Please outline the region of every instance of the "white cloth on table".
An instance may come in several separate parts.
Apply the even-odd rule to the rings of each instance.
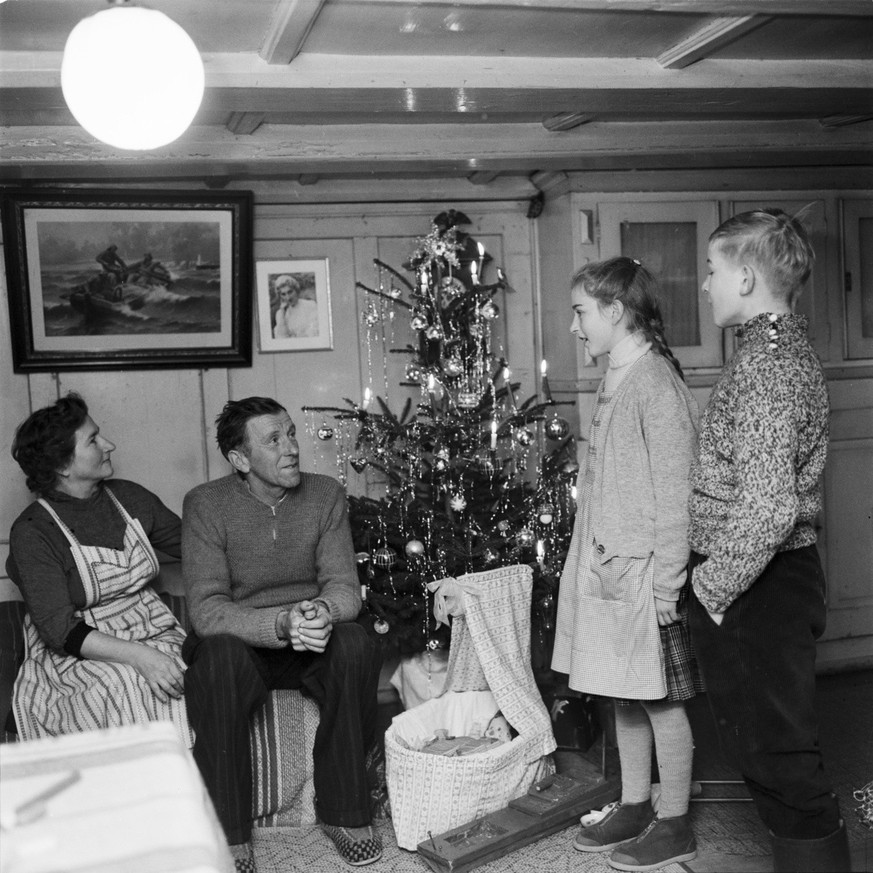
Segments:
[[[4,825],[1,868],[8,873],[94,873],[220,873],[233,873],[233,863],[209,798],[192,757],[169,722],[152,723],[71,734],[60,737],[0,745],[0,820]],[[41,793],[65,783],[72,783],[28,809],[25,805]]]

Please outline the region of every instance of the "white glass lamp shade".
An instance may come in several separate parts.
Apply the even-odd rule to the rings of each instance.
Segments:
[[[101,11],[79,22],[71,32],[66,43],[61,69],[61,84],[66,103],[79,124],[99,140],[121,149],[138,150],[153,149],[174,141],[189,127],[201,103],[205,81],[203,64],[194,42],[181,27],[159,11],[136,6],[120,5]]]

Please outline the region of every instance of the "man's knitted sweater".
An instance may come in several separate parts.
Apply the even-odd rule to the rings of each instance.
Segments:
[[[689,540],[692,548],[709,559],[694,570],[693,585],[699,600],[712,612],[721,613],[758,578],[775,553],[816,543],[814,520],[821,507],[819,486],[827,455],[829,411],[827,388],[821,364],[806,336],[807,318],[791,314],[776,316],[764,312],[743,325],[738,351],[725,367],[702,416],[698,459],[692,467]]]
[[[345,494],[339,483],[323,475],[302,473],[300,486],[290,490],[274,508],[253,497],[242,478],[235,473],[196,487],[186,495],[183,506],[182,545],[183,576],[193,627],[200,636],[230,633],[257,647],[282,648],[289,644],[275,635],[277,614],[295,602],[317,598],[327,605],[333,622],[355,620],[361,608],[360,584],[357,576]]]

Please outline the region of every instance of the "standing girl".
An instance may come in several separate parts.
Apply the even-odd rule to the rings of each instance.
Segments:
[[[583,852],[608,852],[610,866],[622,870],[649,870],[696,857],[696,844],[688,816],[692,761],[692,735],[683,702],[701,689],[691,651],[686,616],[688,546],[687,542],[689,473],[696,441],[697,405],[685,384],[680,367],[666,343],[654,276],[637,261],[621,257],[584,266],[572,279],[573,331],[593,357],[608,355],[608,369],[598,391],[590,432],[587,461],[580,475],[579,510],[560,586],[553,669],[569,675],[569,686],[576,691],[616,698],[616,729],[622,776],[622,800],[600,821],[579,831],[573,846]],[[654,740],[662,789],[657,818],[651,803],[651,758]]]

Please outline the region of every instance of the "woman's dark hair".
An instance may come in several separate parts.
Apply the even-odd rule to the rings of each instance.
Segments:
[[[605,307],[617,300],[622,303],[628,316],[630,330],[641,332],[652,345],[654,349],[672,363],[679,375],[684,380],[682,369],[667,343],[658,295],[658,283],[654,275],[637,261],[627,257],[617,257],[607,260],[586,264],[575,273],[572,279],[571,289],[580,289],[596,300],[601,307]]]
[[[246,428],[248,420],[262,415],[275,414],[287,411],[278,402],[270,398],[254,396],[235,401],[228,401],[219,415],[216,419],[216,440],[223,455],[227,460],[229,451],[245,445],[247,432]]]
[[[32,413],[16,430],[12,448],[12,455],[26,475],[26,484],[29,489],[41,496],[52,490],[57,480],[58,471],[70,461],[75,451],[77,430],[81,427],[88,415],[88,408],[84,400],[76,393],[72,392],[54,404]]]

